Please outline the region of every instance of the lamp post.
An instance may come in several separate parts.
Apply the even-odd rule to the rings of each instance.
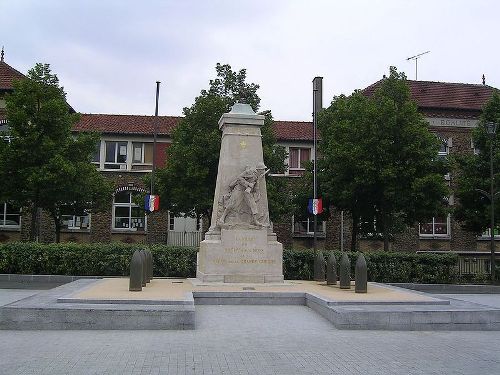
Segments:
[[[493,159],[493,151],[496,131],[497,129],[497,123],[489,122],[484,125],[490,138],[490,192],[489,196],[491,204],[490,207],[490,248],[491,254],[490,267],[491,279],[492,285],[495,281],[495,253],[494,230],[495,225],[494,210],[494,202],[495,198],[494,187]]]

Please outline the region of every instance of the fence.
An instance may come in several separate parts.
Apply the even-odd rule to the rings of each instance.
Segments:
[[[491,271],[490,263],[490,258],[484,255],[474,256],[468,256],[460,255],[458,262],[458,270],[460,276],[479,275],[489,275]]]
[[[167,245],[178,246],[183,246],[198,247],[203,238],[203,234],[201,231],[195,232],[179,232],[169,231],[167,237]]]

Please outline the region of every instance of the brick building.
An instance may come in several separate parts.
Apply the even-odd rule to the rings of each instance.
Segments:
[[[165,164],[166,150],[171,142],[172,131],[180,119],[179,117],[96,114],[83,114],[74,128],[74,132],[93,131],[101,133],[101,140],[96,151],[94,163],[103,174],[114,182],[115,190],[112,200],[112,211],[102,214],[89,215],[83,212],[79,215],[65,215],[61,240],[82,242],[95,241],[113,241],[140,242],[146,240],[146,234],[151,234],[155,241],[196,245],[202,237],[201,224],[194,219],[169,217],[168,212],[159,212],[147,219],[133,200],[134,194],[148,191],[141,178],[152,169],[153,149],[153,129],[156,124],[158,135],[156,157],[159,167]],[[411,95],[428,122],[433,133],[443,142],[439,154],[442,158],[454,153],[474,152],[471,136],[472,129],[477,126],[481,109],[491,96],[494,89],[486,85],[416,81],[409,80]],[[487,234],[478,237],[461,229],[460,224],[451,216],[430,218],[428,222],[419,224],[396,237],[391,244],[393,250],[404,251],[458,251],[487,252]],[[278,143],[287,149],[289,170],[281,177],[290,179],[291,183],[305,172],[305,164],[312,159],[313,130],[311,122],[275,121],[274,132]],[[340,249],[342,238],[344,248],[350,248],[350,219],[333,208],[331,218],[320,222],[318,227],[320,247]],[[312,217],[305,216],[298,218],[291,216],[280,223],[275,223],[274,228],[285,247],[310,247],[312,236]],[[27,218],[12,204],[3,202],[0,207],[0,242],[27,238]],[[23,74],[6,64],[2,55],[0,66],[0,130],[7,131],[4,95],[12,90],[12,80],[24,78]],[[371,239],[360,239],[359,244],[361,250],[377,250],[383,247],[383,242]],[[54,237],[53,225],[48,218],[44,218],[41,240],[52,241]],[[367,95],[371,94],[380,83],[380,80],[364,90]],[[453,173],[445,176],[451,187],[455,186]],[[448,201],[453,205],[455,200],[452,195]]]

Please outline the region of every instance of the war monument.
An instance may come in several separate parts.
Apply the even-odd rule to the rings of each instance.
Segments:
[[[282,257],[282,244],[278,242],[270,226],[265,175],[269,172],[263,161],[261,128],[264,123],[264,115],[256,115],[249,104],[236,103],[229,113],[224,113],[219,121],[219,128],[222,132],[222,137],[215,193],[210,227],[200,245],[197,264],[197,279],[204,282],[245,283],[268,283],[283,282]]]

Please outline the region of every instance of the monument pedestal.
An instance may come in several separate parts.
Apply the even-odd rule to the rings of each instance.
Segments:
[[[220,234],[207,234],[205,240],[200,243],[200,249],[198,255],[197,277],[200,281],[207,282],[242,283],[270,283],[283,282],[282,261],[282,244],[276,240],[276,235],[268,233],[267,228],[256,230],[230,230],[222,229]]]
[[[197,278],[203,282],[242,283],[272,283],[283,282],[282,257],[283,253],[282,246],[271,231],[270,226],[266,183],[265,176],[269,171],[264,164],[263,157],[261,128],[264,124],[264,116],[256,114],[248,104],[236,103],[229,113],[223,114],[219,122],[219,127],[222,131],[222,135],[218,170],[210,228],[200,246],[197,262]]]

